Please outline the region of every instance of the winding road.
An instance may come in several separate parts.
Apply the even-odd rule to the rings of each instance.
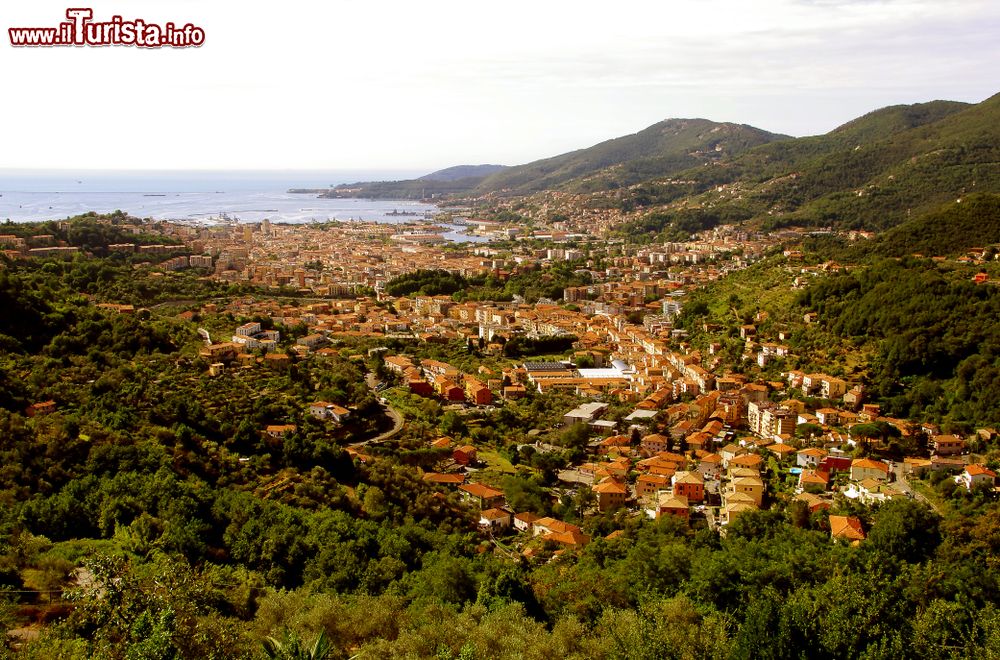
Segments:
[[[350,444],[351,447],[360,447],[370,444],[383,442],[390,439],[396,435],[402,430],[404,423],[404,417],[400,412],[387,403],[380,403],[386,415],[393,420],[393,427],[392,429],[373,438],[359,442]],[[374,389],[377,387],[377,382],[374,374],[370,372],[365,375],[366,385],[378,396]]]

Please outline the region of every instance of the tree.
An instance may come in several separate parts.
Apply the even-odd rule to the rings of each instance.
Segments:
[[[281,641],[273,637],[267,637],[262,643],[263,650],[268,658],[272,660],[324,660],[328,655],[331,649],[331,645],[326,637],[325,631],[321,631],[312,644],[306,644],[293,632],[285,630],[284,637]]]
[[[912,500],[899,498],[892,500],[883,505],[876,516],[874,523],[868,535],[867,546],[877,553],[889,558],[912,563],[922,562],[932,555],[941,541],[940,517],[925,504]]]

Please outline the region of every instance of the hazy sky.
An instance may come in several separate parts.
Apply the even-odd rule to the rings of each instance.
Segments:
[[[612,2],[549,0],[490,2],[435,0],[344,0],[265,2],[254,0],[93,0],[4,2],[0,66],[3,76],[1,168],[298,168],[436,168],[462,163],[523,163],[633,132],[668,117],[698,117],[751,124],[770,131],[800,135],[823,133],[852,118],[884,105],[946,99],[978,102],[1000,91],[1000,2],[993,0],[619,0]],[[68,6],[92,6],[97,20],[117,15],[157,22],[193,23],[205,29],[206,44],[198,49],[78,48],[12,48],[5,32],[8,27],[57,25]]]

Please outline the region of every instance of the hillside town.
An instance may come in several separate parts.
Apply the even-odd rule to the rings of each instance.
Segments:
[[[897,498],[924,498],[907,480],[944,472],[965,490],[994,486],[996,472],[970,460],[970,448],[996,440],[996,429],[978,428],[972,438],[943,433],[933,424],[884,416],[857,376],[767,368],[795,362],[787,328],[766,335],[752,322],[732,326],[742,360],[757,365],[757,376],[734,370],[718,340],[697,349],[689,340],[689,329],[675,324],[693,292],[723,276],[746,269],[768,254],[783,250],[790,289],[802,287],[810,278],[842,268],[837,263],[805,264],[796,248],[801,232],[757,236],[728,227],[703,233],[690,242],[637,245],[606,243],[549,233],[547,247],[537,247],[537,240],[455,245],[404,241],[394,227],[364,222],[321,227],[265,223],[200,227],[160,223],[158,230],[174,244],[154,247],[163,255],[185,251],[158,263],[165,273],[197,268],[208,279],[251,284],[284,295],[243,297],[202,306],[198,313],[265,320],[239,324],[228,341],[207,340],[199,352],[215,378],[232,369],[287,369],[293,359],[336,354],[339,347],[363,344],[379,365],[381,402],[390,408],[396,394],[432,400],[463,414],[495,410],[527,396],[565,395],[578,404],[537,434],[579,428],[584,450],[559,470],[551,498],[578,498],[595,516],[624,511],[647,517],[674,516],[722,530],[743,512],[768,507],[777,500],[800,503],[809,514],[823,515],[839,497],[865,506]],[[480,525],[492,535],[519,533],[564,547],[579,547],[591,540],[579,525],[517,509],[506,502],[498,474],[485,470],[470,439],[441,436],[426,441],[445,458],[421,477],[446,491],[454,490],[479,511]],[[456,295],[390,295],[386,286],[397,276],[424,270],[504,281],[524,274],[541,277],[562,262],[590,283],[564,287],[559,299],[468,300]],[[565,351],[562,358],[516,359],[508,349],[522,340],[555,342]],[[350,417],[352,411],[336,402],[312,400],[306,406],[311,417],[337,425]],[[857,518],[829,515],[831,536],[855,543],[866,534]],[[19,257],[51,256],[51,239],[36,237],[9,243]],[[457,345],[478,356],[463,369],[425,354]],[[540,439],[515,449],[542,453],[558,449]],[[278,439],[296,426],[278,422],[263,430]],[[373,460],[362,442],[348,450],[359,461]],[[915,453],[886,459],[891,441]],[[110,249],[152,253],[148,247],[124,244]],[[28,414],[44,414],[53,401],[35,404]],[[296,328],[294,340],[281,341],[284,330]],[[121,314],[136,310],[104,303]],[[498,231],[484,220],[477,231]],[[414,347],[396,353],[388,345]]]

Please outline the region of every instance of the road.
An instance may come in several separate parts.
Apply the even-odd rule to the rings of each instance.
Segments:
[[[920,493],[912,488],[906,479],[903,469],[902,463],[894,463],[894,472],[896,476],[896,483],[900,490],[917,501],[927,504],[933,510],[941,516],[941,512],[937,506]]]
[[[359,447],[374,443],[380,443],[392,438],[402,430],[405,421],[402,414],[387,403],[380,403],[386,415],[393,420],[393,427],[392,429],[373,438],[363,441],[355,443],[351,443],[351,447]],[[378,393],[374,391],[378,384],[374,374],[370,372],[365,375],[366,384],[378,398]]]

